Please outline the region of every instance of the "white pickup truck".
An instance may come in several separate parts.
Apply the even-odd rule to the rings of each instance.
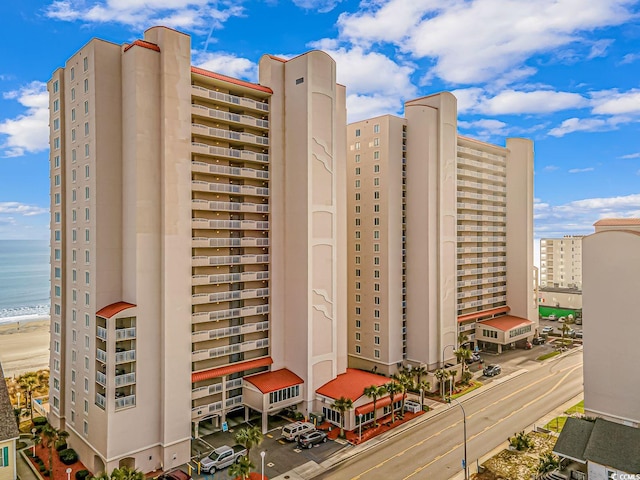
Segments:
[[[212,474],[219,470],[225,468],[238,461],[242,456],[246,456],[248,452],[246,448],[240,445],[235,445],[232,447],[225,445],[215,449],[206,457],[200,461],[202,472]]]

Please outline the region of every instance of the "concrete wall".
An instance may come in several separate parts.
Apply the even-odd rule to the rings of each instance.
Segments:
[[[546,307],[554,307],[576,309],[582,309],[583,297],[582,292],[570,293],[552,292],[548,291],[538,290],[538,296],[540,299],[539,306]]]

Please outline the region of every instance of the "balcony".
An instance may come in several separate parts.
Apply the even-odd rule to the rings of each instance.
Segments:
[[[105,408],[106,410],[106,397],[100,393],[96,392],[95,397],[95,404],[104,410]]]
[[[463,258],[457,259],[457,265],[461,266],[462,265],[484,264],[488,262],[491,263],[495,263],[506,262],[506,256],[494,256],[492,257],[477,257]]]
[[[192,210],[217,211],[223,211],[245,213],[269,213],[269,205],[267,204],[243,203],[233,202],[210,201],[198,199],[192,199]]]
[[[192,85],[192,95],[206,98],[231,105],[256,110],[262,112],[269,112],[269,107],[268,103],[254,100],[250,98],[233,95],[214,91],[198,86]]]
[[[269,330],[269,324],[268,320],[263,322],[252,323],[231,327],[204,331],[192,332],[192,342],[198,342],[218,339],[233,336],[265,331]]]
[[[192,257],[192,266],[196,267],[209,266],[232,265],[241,265],[265,263],[269,262],[269,254],[259,255],[252,255],[248,254],[246,255],[220,256],[196,256]]]
[[[200,350],[192,352],[192,362],[222,357],[223,356],[265,348],[269,347],[269,338],[250,341],[203,350]]]
[[[480,225],[458,224],[457,227],[458,232],[468,231],[477,232],[485,232],[506,233],[506,226],[500,226]],[[505,222],[506,218],[504,218],[500,221]]]
[[[458,269],[457,276],[460,277],[470,275],[474,275],[492,273],[506,272],[506,266],[497,266],[495,267],[489,267],[466,269]]]
[[[506,237],[502,236],[457,236],[457,243],[472,243],[476,244],[480,242],[481,243],[495,242],[500,243],[506,241]],[[460,230],[460,228],[457,229]]]
[[[222,383],[217,383],[207,386],[199,387],[192,390],[191,398],[193,400],[204,397],[217,394],[222,392]]]
[[[115,380],[115,385],[116,387],[120,387],[133,384],[136,382],[136,376],[135,372],[130,372],[132,373],[127,373],[119,375],[116,375]]]
[[[469,170],[462,168],[457,168],[457,174],[458,178],[468,177],[476,179],[494,182],[504,185],[506,182],[506,176],[501,176]]]
[[[264,163],[268,163],[269,159],[269,155],[265,153],[259,153],[248,150],[226,148],[224,147],[212,146],[204,143],[192,142],[192,153],[194,153],[226,158],[238,159],[246,161],[250,161]]]
[[[466,291],[458,292],[457,297],[458,300],[485,295],[498,293],[502,293],[506,292],[506,286],[502,284],[502,286],[486,288],[487,289],[479,289]]]
[[[478,190],[482,190],[492,192],[497,192],[506,193],[506,187],[498,185],[485,183],[479,183],[470,181],[462,180],[457,180],[457,186],[460,187],[472,188]]]
[[[270,243],[268,238],[249,237],[233,238],[218,238],[196,237],[192,239],[192,248],[205,248],[228,247],[268,247]]]
[[[225,406],[226,408],[230,408],[237,405],[241,405],[243,402],[243,397],[240,395],[227,399],[225,402]]]
[[[471,286],[493,284],[497,283],[506,282],[506,276],[493,276],[493,277],[467,280],[463,281],[457,281],[457,287],[460,288]]]
[[[204,125],[194,123],[192,126],[191,131],[193,135],[197,135],[220,139],[230,142],[235,142],[243,144],[250,144],[262,146],[269,146],[269,138],[265,136],[259,136],[254,134],[211,127]]]
[[[261,196],[269,196],[269,189],[265,187],[259,187],[248,185],[239,185],[219,183],[212,183],[198,180],[194,180],[192,183],[192,191],[209,192],[228,193],[244,195]]]
[[[105,374],[99,371],[96,371],[96,382],[104,387],[108,386],[107,385],[107,379]]]
[[[493,304],[506,301],[506,295],[494,297],[488,298],[482,298],[482,299],[469,302],[461,303],[458,304],[458,310],[469,308],[473,308],[482,306],[493,305]]]
[[[107,360],[107,355],[105,351],[98,348],[96,350],[96,359],[101,362],[101,363],[106,364]]]
[[[204,162],[192,161],[192,172],[227,175],[231,177],[246,178],[252,178],[266,180],[269,178],[269,172],[266,170],[260,170],[249,168],[234,167],[214,164],[209,164]],[[224,150],[235,153],[243,151],[241,150],[231,150],[222,148],[223,151]],[[223,156],[228,156],[234,158],[241,158],[241,152],[239,156],[229,154]],[[212,147],[215,148],[220,148],[222,147]]]
[[[505,156],[496,155],[483,151],[464,146],[458,145],[457,150],[458,153],[463,153],[483,159],[487,159],[503,164],[506,160]]]
[[[107,341],[107,329],[103,327],[99,326],[97,326],[97,331],[96,333],[97,337],[105,341]]]
[[[116,410],[121,409],[127,407],[135,406],[136,402],[135,401],[135,395],[127,395],[129,396],[119,397],[121,398],[116,398],[115,403],[115,408]]]
[[[199,218],[194,218],[192,221],[192,229],[218,229],[241,230],[269,230],[269,221],[239,220],[214,220]]]
[[[463,190],[457,191],[457,197],[460,198],[471,199],[485,201],[489,201],[503,204],[507,201],[505,196],[501,196],[486,194],[482,194],[474,192]]]
[[[258,128],[267,130],[269,128],[269,124],[268,120],[258,118],[248,115],[234,113],[210,108],[200,105],[192,104],[192,115],[215,119],[230,123]]]
[[[222,411],[222,407],[223,403],[222,401],[218,401],[210,404],[196,407],[192,408],[192,420],[208,416],[216,413]]]
[[[136,327],[128,327],[126,328],[117,328],[116,331],[116,341],[134,339],[136,338]]]
[[[506,252],[506,246],[487,246],[483,247],[457,247],[457,254],[474,253],[497,253]]]
[[[237,300],[243,300],[257,298],[263,298],[269,296],[269,288],[262,288],[260,289],[249,289],[223,292],[194,294],[192,296],[192,304],[196,305],[201,304],[221,302]]]
[[[458,214],[457,217],[458,221],[472,221],[489,222],[506,223],[506,215],[500,216],[485,215],[469,214]]]
[[[494,172],[504,175],[506,174],[506,167],[503,158],[501,164],[495,164],[486,162],[482,162],[459,156],[457,158],[457,164],[463,166]]]
[[[265,281],[270,278],[269,271],[261,271],[257,272],[248,272],[229,274],[201,275],[196,275],[192,276],[192,285],[203,285],[227,283],[247,282],[258,281]]]
[[[198,323],[222,320],[232,318],[238,318],[256,315],[261,315],[269,313],[269,305],[259,305],[255,306],[250,306],[233,309],[220,310],[209,312],[200,312],[192,314],[192,323]]]
[[[491,212],[506,213],[506,207],[502,206],[491,205],[470,203],[458,202],[456,207],[459,209],[475,211],[486,211]]]
[[[115,360],[116,364],[131,362],[135,361],[136,359],[136,351],[134,350],[125,350],[127,351],[118,352],[116,353]]]

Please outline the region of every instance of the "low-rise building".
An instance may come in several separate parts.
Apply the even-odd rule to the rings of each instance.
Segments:
[[[19,437],[19,431],[17,427],[16,420],[10,400],[1,364],[0,366],[0,480],[13,480],[17,478],[16,465],[16,443]]]

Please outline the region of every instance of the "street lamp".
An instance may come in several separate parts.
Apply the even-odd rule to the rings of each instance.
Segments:
[[[261,451],[260,453],[261,459],[261,480],[264,480],[264,461],[266,453],[265,451]]]
[[[35,446],[36,448],[35,441],[35,436],[37,431],[35,427],[31,429],[31,431],[33,438],[34,443],[33,444],[33,457],[35,457]]]
[[[461,403],[457,399],[449,397],[447,401],[450,403],[452,399],[461,409],[463,413],[463,424],[464,446],[464,453],[463,466],[465,474],[464,479],[468,480],[468,473],[467,450],[467,444],[466,421],[466,413]]]
[[[70,480],[70,475],[72,471],[72,468],[67,468],[66,471],[67,476],[67,480]]]
[[[362,424],[362,414],[359,414],[359,442],[361,442]]]
[[[445,346],[444,345],[442,352],[442,362],[441,366],[442,370],[444,370],[445,362],[445,352],[448,347],[452,347],[455,352],[456,346],[455,344],[449,344]],[[445,398],[445,394],[446,394],[444,386],[444,384],[442,384],[442,393],[443,401]]]

